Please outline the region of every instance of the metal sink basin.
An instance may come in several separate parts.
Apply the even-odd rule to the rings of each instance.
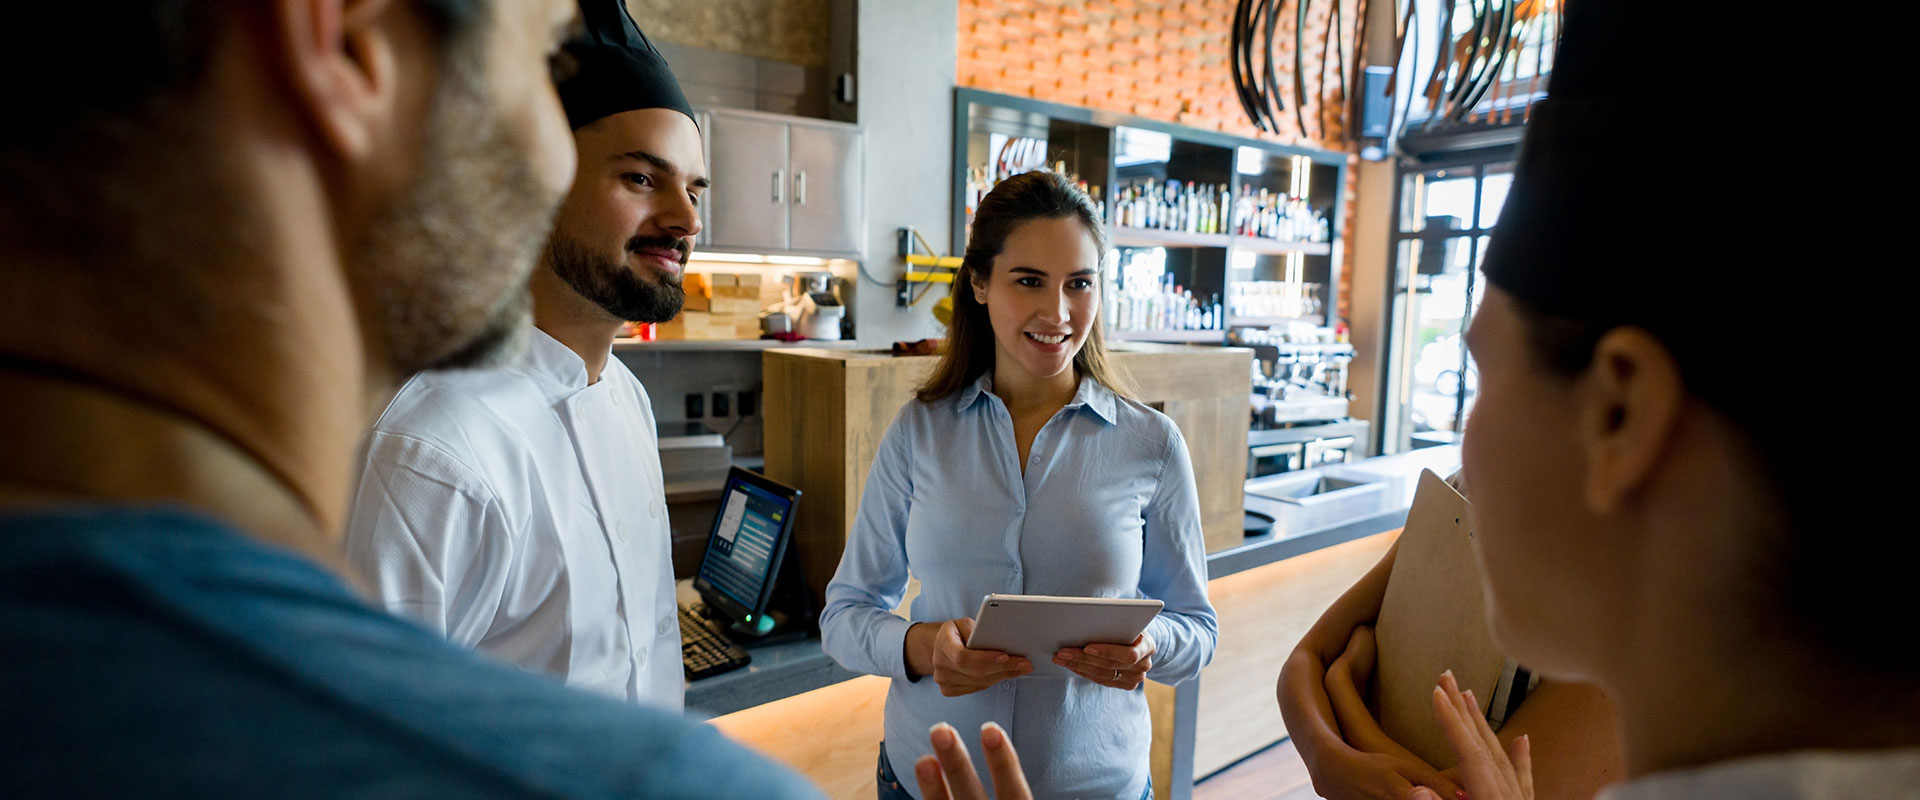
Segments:
[[[1381,482],[1317,475],[1305,475],[1295,478],[1279,476],[1261,481],[1260,489],[1251,494],[1285,503],[1306,506],[1322,504],[1376,493],[1382,490]]]

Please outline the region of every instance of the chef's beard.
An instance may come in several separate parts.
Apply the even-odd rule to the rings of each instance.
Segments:
[[[646,249],[674,250],[680,252],[680,262],[684,267],[690,248],[685,241],[666,237],[634,237],[627,242],[619,260],[607,258],[560,229],[554,231],[548,242],[546,262],[558,277],[578,294],[619,321],[646,322],[665,322],[674,318],[683,306],[685,293],[679,273],[669,274],[647,266],[642,268],[652,273],[655,280],[647,280],[628,267],[624,256]]]
[[[490,105],[483,72],[485,31],[476,28],[451,44],[426,125],[420,177],[374,218],[355,264],[376,316],[384,323],[388,356],[402,376],[425,369],[491,366],[519,354],[532,326],[529,278],[562,197],[558,190],[544,185],[532,172],[530,143],[501,121]]]

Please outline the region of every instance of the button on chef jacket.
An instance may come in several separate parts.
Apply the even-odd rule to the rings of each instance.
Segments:
[[[683,676],[668,526],[654,417],[644,388],[619,360],[610,356],[598,382],[588,386],[584,362],[566,346],[537,329],[525,357],[506,368],[426,372],[409,381],[372,428],[346,537],[347,559],[369,582],[386,608],[438,631],[453,640],[524,668],[565,677],[567,685],[675,710],[683,706]]]

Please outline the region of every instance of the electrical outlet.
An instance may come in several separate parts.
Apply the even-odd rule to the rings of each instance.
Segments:
[[[745,415],[740,412],[740,407],[735,401],[736,394],[742,387],[737,384],[712,385],[707,389],[708,401],[709,419],[716,424],[723,425],[736,418]],[[720,431],[724,432],[728,429],[721,426]]]
[[[696,392],[687,394],[685,398],[685,405],[686,419],[691,420],[701,419],[705,415],[704,406],[704,395]]]
[[[735,411],[742,417],[754,416],[757,412],[757,392],[753,390],[741,390],[736,395]]]

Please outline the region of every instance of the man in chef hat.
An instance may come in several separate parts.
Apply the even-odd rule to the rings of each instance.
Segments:
[[[523,357],[494,369],[424,372],[405,386],[373,427],[346,537],[346,555],[388,608],[469,646],[526,668],[562,676],[568,684],[623,699],[677,709],[682,705],[683,678],[668,525],[654,417],[646,389],[611,352],[612,341],[625,321],[666,322],[683,303],[682,271],[701,225],[699,202],[708,185],[702,140],[691,109],[664,58],[643,35],[619,0],[580,0],[587,33],[561,52],[557,86],[577,145],[578,168],[530,286],[535,328]]]

